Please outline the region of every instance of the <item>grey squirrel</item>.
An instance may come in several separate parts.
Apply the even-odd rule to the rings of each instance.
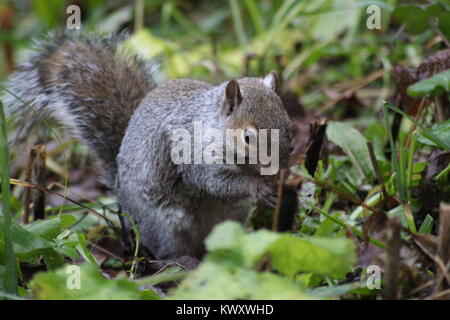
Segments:
[[[32,56],[7,80],[7,87],[36,110],[55,118],[83,140],[101,163],[105,184],[114,190],[122,211],[128,214],[135,220],[140,231],[142,243],[157,259],[169,259],[184,256],[202,257],[204,253],[204,240],[214,225],[228,219],[244,221],[247,212],[256,200],[272,208],[276,200],[276,189],[268,176],[262,176],[257,170],[262,164],[174,164],[171,160],[172,132],[180,127],[192,133],[192,123],[199,120],[205,128],[215,128],[224,131],[228,128],[279,129],[279,154],[281,166],[286,166],[289,154],[292,150],[293,127],[277,93],[278,77],[274,71],[264,78],[243,78],[225,82],[217,86],[201,81],[186,79],[169,80],[162,83],[155,82],[155,62],[121,50],[119,45],[126,36],[115,35],[103,36],[58,32],[39,42]],[[7,93],[2,99],[9,115],[26,115],[25,105]],[[132,228],[128,221],[127,228]]]

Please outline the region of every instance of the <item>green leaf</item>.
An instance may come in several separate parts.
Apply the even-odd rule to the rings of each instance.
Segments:
[[[430,18],[434,17],[439,18],[443,15],[446,14],[447,10],[445,6],[441,3],[434,3],[432,4],[427,6],[425,9],[426,12]]]
[[[450,120],[440,123],[434,124],[431,128],[430,132],[440,140],[443,141],[450,141]],[[418,134],[418,141],[424,144],[436,147],[439,147],[436,143],[431,140],[425,135],[420,132]]]
[[[77,242],[76,248],[77,250],[84,259],[91,264],[96,265],[98,264],[96,259],[95,258],[88,249],[87,247],[87,243],[86,239],[84,235],[80,233],[78,233],[74,235],[74,237]]]
[[[367,141],[363,135],[356,129],[346,124],[332,121],[329,121],[327,129],[327,135],[328,139],[340,147],[349,157],[361,176],[373,179],[374,175],[369,153],[367,147]]]
[[[224,258],[224,253],[227,259],[231,258],[230,253],[233,254],[236,263],[251,267],[264,255],[270,245],[279,238],[279,235],[266,230],[260,230],[254,233],[246,234],[239,223],[231,221],[227,221],[215,227],[210,235],[205,241],[206,246],[209,252],[213,252],[213,256],[218,259]]]
[[[330,287],[325,286],[319,287],[308,291],[308,293],[312,296],[316,298],[337,298],[353,290],[357,289],[361,287],[366,287],[366,283],[362,283],[354,282],[355,283],[350,283],[341,285],[333,286],[328,286]]]
[[[51,246],[51,243],[43,238],[34,233],[27,230],[21,226],[14,222],[13,222],[11,226],[13,244],[16,257],[26,259],[34,256],[41,253],[38,250],[52,247]],[[0,238],[0,252],[4,253],[4,238],[2,235]],[[0,230],[4,229],[4,221],[3,216],[0,216]]]
[[[427,234],[431,234],[432,228],[434,223],[434,219],[428,213],[418,231],[418,233]]]
[[[64,259],[61,254],[57,251],[51,248],[47,248],[49,249],[45,249],[41,250],[45,264],[48,270],[55,270],[63,266],[64,266],[65,262]]]
[[[272,265],[281,272],[289,276],[293,276],[299,272],[311,272],[317,274],[326,275],[338,278],[342,278],[349,272],[356,261],[355,246],[351,240],[343,238],[338,238],[331,240],[328,238],[318,238],[314,237],[308,238],[300,238],[289,235],[284,235],[271,246],[269,250],[272,258]]]
[[[140,296],[140,300],[159,300],[160,298],[161,297],[152,290],[150,289],[146,289],[142,291]]]
[[[406,31],[411,34],[419,34],[429,29],[430,25],[428,21],[429,15],[425,10],[419,7],[411,5],[407,5],[405,6],[400,6],[395,9],[392,14],[392,19],[396,22],[405,26]]]
[[[252,270],[241,268],[232,270],[210,260],[207,260],[197,269],[186,278],[169,298],[172,299],[198,299],[202,300],[206,299],[311,299],[308,295],[303,292],[301,288],[288,279],[282,277],[278,275],[266,272],[258,273]]]
[[[34,297],[41,300],[65,300],[69,299],[76,300],[114,300],[139,299],[141,295],[137,284],[125,278],[120,278],[113,280],[107,279],[103,276],[95,265],[87,264],[80,267],[78,274],[77,270],[77,266],[68,266],[59,270],[50,272],[37,274],[32,280],[30,284],[30,288]],[[77,275],[79,275],[79,289],[74,285],[70,284],[77,284]]]
[[[35,12],[39,17],[46,27],[51,28],[56,26],[62,16],[62,13],[66,11],[64,9],[66,0],[54,0],[50,2],[45,0],[35,0],[31,3],[33,4],[33,8]]]
[[[57,237],[62,231],[64,229],[76,222],[76,218],[70,215],[63,214],[60,216],[56,216],[50,217],[45,220],[39,220],[29,224],[22,226],[27,230],[33,233],[38,236],[39,236],[48,241],[51,241]]]
[[[446,186],[450,186],[449,180],[450,176],[450,163],[448,163],[447,167],[437,174],[435,179],[436,183],[437,186],[442,190],[444,190]]]
[[[246,235],[241,225],[235,222],[231,221],[227,221],[222,223],[215,227],[209,237],[205,241],[206,246],[209,252],[210,251],[226,249],[231,249],[235,248],[240,245],[242,238]]]
[[[438,28],[447,39],[448,40],[450,40],[450,12],[448,11],[440,15],[439,19]]]
[[[441,95],[446,92],[450,92],[450,70],[447,70],[440,72],[429,78],[423,80],[408,87],[407,92],[411,97],[418,98],[424,97],[426,95],[430,95],[437,96]]]
[[[450,150],[450,141],[443,140],[441,139],[433,133],[430,129],[422,127],[415,119],[405,112],[397,107],[393,105],[392,105],[385,101],[384,103],[384,107],[387,107],[402,115],[402,116],[406,118],[415,124],[420,130],[420,134],[422,135],[431,141],[437,146],[442,149],[446,150]]]
[[[38,221],[29,225],[22,226],[15,223],[12,224],[12,237],[14,248],[16,258],[17,258],[23,261],[34,262],[42,256],[48,269],[51,270],[58,268],[64,265],[64,260],[60,252],[59,252],[53,248],[54,246],[52,240],[58,235],[62,228],[62,223],[60,217],[56,217],[48,220]],[[4,244],[3,237],[0,237],[0,252],[3,252]],[[2,227],[3,221],[3,217],[0,217],[0,227]],[[0,261],[3,259],[0,253]]]
[[[314,234],[315,236],[322,237],[333,237],[336,231],[339,227],[335,222],[329,219],[325,219],[319,226]]]

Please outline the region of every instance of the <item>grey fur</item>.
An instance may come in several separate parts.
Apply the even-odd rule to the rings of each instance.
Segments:
[[[174,130],[182,128],[192,132],[192,121],[202,121],[204,129],[213,128],[222,130],[242,127],[249,123],[260,129],[280,129],[280,159],[285,165],[291,148],[292,130],[291,124],[279,98],[273,89],[274,82],[258,78],[245,78],[237,80],[243,100],[225,97],[227,82],[217,86],[190,79],[171,80],[156,86],[150,73],[146,72],[152,64],[135,57],[114,53],[118,42],[111,37],[98,39],[83,36],[79,38],[54,39],[54,44],[45,47],[44,53],[38,54],[13,75],[9,83],[10,88],[35,104],[39,110],[48,112],[81,136],[104,165],[108,184],[112,188],[117,177],[116,192],[121,209],[135,219],[139,227],[143,244],[158,258],[174,258],[185,255],[199,257],[205,253],[203,241],[214,225],[227,219],[243,221],[250,206],[257,200],[273,206],[275,199],[275,189],[266,176],[259,176],[258,165],[202,164],[190,164],[176,165],[171,161],[170,154],[173,142],[169,139]],[[64,72],[59,72],[60,65],[53,61],[62,54],[65,58]],[[6,103],[17,113],[17,104],[9,98]],[[69,50],[84,49],[83,56]],[[112,71],[103,66],[116,66]],[[238,104],[230,108],[230,100]],[[110,88],[107,84],[113,84],[114,90]],[[223,110],[233,110],[229,114]],[[43,70],[39,79],[39,70]]]

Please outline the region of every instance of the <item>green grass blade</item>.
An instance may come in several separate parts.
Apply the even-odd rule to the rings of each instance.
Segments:
[[[247,39],[242,19],[241,10],[237,1],[238,0],[229,0],[229,3],[231,11],[234,24],[235,31],[240,45],[242,46],[246,44],[247,43]]]
[[[399,182],[401,195],[400,196],[401,199],[406,200],[408,199],[407,192],[407,160],[405,151],[404,146],[404,141],[400,138],[399,145],[399,163],[398,161],[399,167]]]
[[[262,17],[258,7],[254,0],[245,0],[244,3],[248,11],[249,12],[253,27],[254,28],[257,35],[264,33],[264,26]]]
[[[387,103],[383,104],[383,112],[385,120],[387,133],[388,133],[389,142],[391,150],[391,159],[392,165],[395,175],[395,180],[396,190],[399,194],[401,200],[406,200],[405,193],[406,195],[406,189],[404,189],[404,186],[401,181],[402,175],[400,171],[400,167],[399,162],[397,156],[397,151],[395,143],[390,128],[390,123],[388,118],[388,114]]]
[[[395,186],[400,198],[404,209],[404,213],[407,224],[410,231],[415,232],[417,231],[412,214],[411,209],[408,203],[407,184],[407,173],[406,169],[407,161],[403,147],[402,141],[400,141],[400,160],[397,154],[397,149],[390,128],[390,123],[388,117],[388,103],[385,102],[383,105],[383,112],[386,124],[386,129],[388,134],[391,151],[391,159],[392,165],[395,175]]]
[[[428,213],[418,231],[419,233],[424,234],[431,234],[432,229],[434,222],[434,220]]]
[[[406,180],[408,186],[411,186],[412,182],[413,170],[413,157],[415,152],[416,146],[416,141],[417,141],[416,137],[416,133],[415,131],[412,133],[410,146],[408,152],[408,170]],[[408,193],[408,197],[410,196]]]
[[[399,113],[404,117],[411,121],[415,124],[417,128],[419,128],[423,136],[424,136],[433,142],[439,147],[446,150],[450,150],[450,142],[447,142],[442,140],[434,134],[428,129],[421,126],[415,119],[405,112],[399,108],[387,102],[384,102],[383,108],[386,107],[390,108],[394,111]]]
[[[303,7],[302,2],[292,1],[286,1],[283,5],[277,12],[263,41],[262,52],[263,54],[271,46],[273,41],[292,21],[299,13],[302,7]]]
[[[12,229],[11,225],[12,223],[10,199],[9,170],[9,156],[7,143],[5,114],[4,113],[3,105],[0,100],[0,168],[2,197],[4,226],[5,230],[3,230],[4,234],[5,250],[5,265],[6,269],[5,280],[5,289],[7,293],[16,294],[17,286],[17,279],[13,244],[12,239]]]
[[[315,205],[311,203],[311,207],[319,213],[335,223],[345,229],[348,229],[356,235],[361,238],[365,237],[364,236],[363,232],[359,229],[356,227],[348,225],[344,222],[340,220],[340,219],[329,214]],[[382,249],[386,249],[386,244],[383,242],[375,238],[371,237],[369,237],[369,242],[378,247]]]
[[[48,130],[49,130],[52,136],[54,136],[60,146],[64,145],[63,144],[62,141],[59,137],[56,132],[52,127],[47,120],[39,117],[41,117],[42,114],[33,108],[30,104],[19,97],[13,92],[7,88],[0,84],[0,89],[1,89],[5,91],[14,97],[18,100],[26,107],[30,109],[36,116],[40,118],[40,119]],[[64,189],[63,193],[65,197],[66,191],[68,184],[67,164],[67,160],[65,152],[62,152],[64,165]],[[63,213],[61,209],[60,214]]]

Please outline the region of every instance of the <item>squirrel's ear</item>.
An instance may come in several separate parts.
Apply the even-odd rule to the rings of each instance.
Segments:
[[[240,89],[237,81],[235,80],[230,80],[227,84],[225,91],[225,98],[223,108],[224,114],[228,116],[229,115],[240,105],[242,101],[242,97]]]
[[[272,71],[264,78],[263,82],[265,86],[274,91],[277,92],[279,88],[279,77],[276,71]]]

